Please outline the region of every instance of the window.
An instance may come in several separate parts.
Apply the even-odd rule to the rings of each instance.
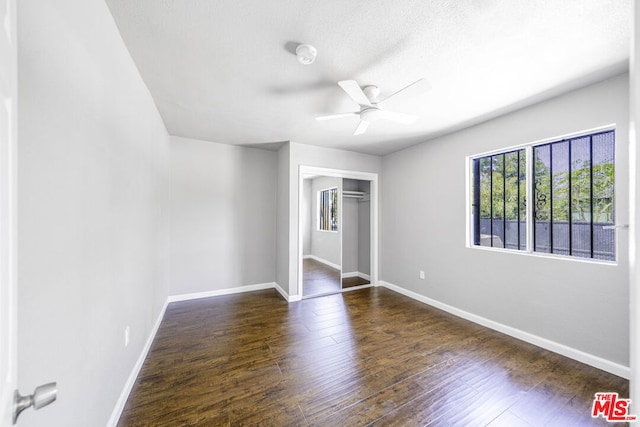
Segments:
[[[323,190],[318,193],[318,204],[319,208],[318,223],[318,229],[326,231],[338,231],[338,188],[332,188],[330,189]]]
[[[534,210],[534,251],[608,260],[615,260],[614,221],[614,136],[613,131],[583,136],[533,147],[533,156],[535,165]]]
[[[474,245],[613,261],[615,257],[614,202],[615,149],[614,130],[599,132],[541,144],[534,144],[521,149],[474,158],[471,163],[472,171],[472,224]],[[533,206],[527,207],[527,194],[532,194]],[[530,175],[531,182],[527,182],[527,168],[532,168]]]
[[[526,157],[524,149],[473,159],[474,192],[473,196],[474,216],[474,245],[498,247],[520,250],[526,249],[526,210],[525,206],[526,184]]]

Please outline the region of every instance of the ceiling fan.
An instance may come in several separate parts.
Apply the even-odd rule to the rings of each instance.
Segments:
[[[390,111],[379,107],[390,99],[401,94],[404,96],[410,95],[414,95],[425,92],[430,89],[430,85],[426,79],[422,78],[407,86],[381,100],[378,100],[380,92],[377,86],[373,85],[368,85],[361,88],[355,80],[345,80],[337,83],[347,94],[352,99],[360,106],[360,112],[352,112],[335,114],[326,116],[316,117],[318,121],[358,116],[360,121],[353,135],[359,135],[365,133],[370,123],[380,119],[389,120],[397,123],[406,124],[411,124],[417,120],[418,116]]]

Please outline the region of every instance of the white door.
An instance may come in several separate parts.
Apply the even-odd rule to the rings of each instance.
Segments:
[[[17,287],[16,282],[16,187],[17,113],[17,57],[16,34],[16,0],[0,0],[1,16],[0,26],[3,30],[0,39],[0,377],[0,426],[12,426],[13,393],[16,388],[17,358],[16,346],[17,316],[16,309],[17,305],[16,298]]]

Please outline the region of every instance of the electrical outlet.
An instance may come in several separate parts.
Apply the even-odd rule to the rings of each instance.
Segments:
[[[421,270],[419,272],[419,278],[423,280],[425,279],[425,272]]]
[[[129,344],[130,340],[130,326],[126,326],[124,333],[124,344],[126,348]]]

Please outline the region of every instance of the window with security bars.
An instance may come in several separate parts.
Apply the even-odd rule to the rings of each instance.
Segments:
[[[526,249],[526,210],[525,206],[526,188],[526,157],[524,149],[477,158],[473,160],[473,174],[474,180],[473,191],[474,245],[522,250]]]
[[[338,189],[336,188],[329,189],[323,190],[318,193],[319,200],[318,207],[319,205],[318,228],[319,230],[330,231],[338,231]]]
[[[471,206],[473,241],[474,245],[613,261],[616,257],[615,250],[614,180],[615,172],[615,135],[613,129],[547,143],[531,145],[521,149],[479,157],[472,159],[472,185]],[[532,206],[527,207],[527,194],[532,194]],[[531,182],[527,182],[527,171],[529,167]]]
[[[614,199],[614,131],[608,131],[550,143],[533,147],[534,177],[534,215],[533,241],[534,251],[606,260],[615,260]]]

